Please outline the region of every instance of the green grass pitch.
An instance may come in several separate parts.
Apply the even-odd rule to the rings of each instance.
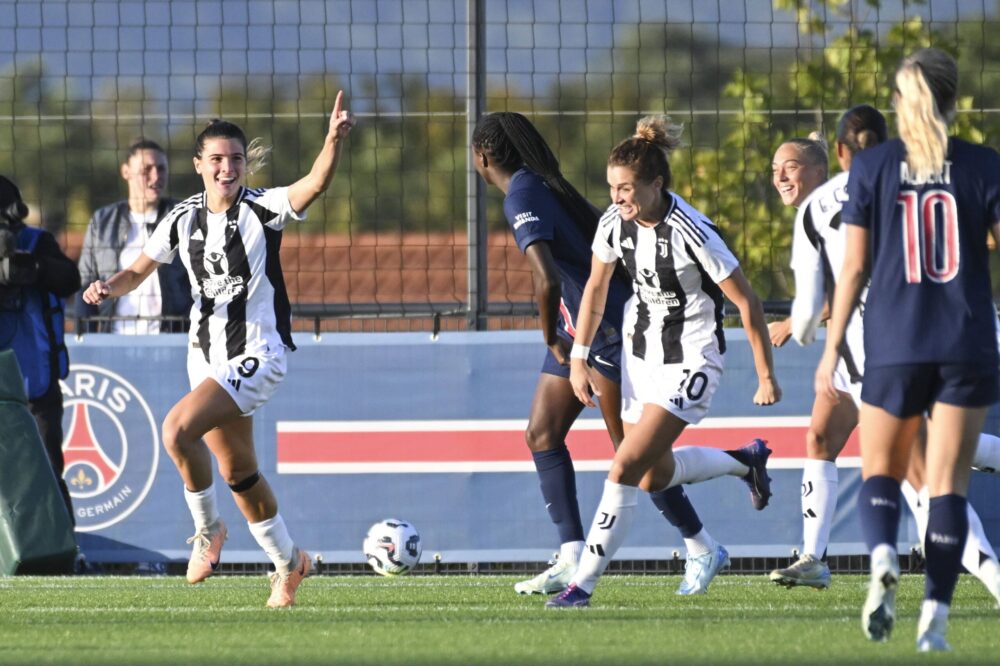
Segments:
[[[678,576],[608,575],[601,583],[589,609],[545,610],[543,597],[520,597],[513,592],[514,576],[418,576],[384,579],[371,576],[315,576],[302,583],[294,609],[266,610],[268,587],[264,576],[217,576],[198,586],[188,586],[182,577],[98,577],[0,578],[0,664],[381,664],[677,664],[818,664],[989,663],[1000,663],[1000,613],[979,581],[963,575],[956,593],[949,638],[956,649],[949,655],[916,655],[915,628],[924,578],[904,575],[899,595],[897,627],[890,643],[870,644],[861,633],[859,615],[867,583],[863,576],[836,575],[830,590],[781,589],[760,576],[720,575],[706,597],[675,597]]]

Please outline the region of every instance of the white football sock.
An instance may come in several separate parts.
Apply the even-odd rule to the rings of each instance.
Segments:
[[[972,466],[982,471],[996,474],[1000,473],[1000,437],[993,436],[985,433],[980,433],[976,452],[973,459]]]
[[[287,572],[290,568],[294,547],[294,543],[280,514],[276,514],[274,517],[257,523],[248,523],[250,532],[279,572]]]
[[[688,446],[676,448],[673,452],[675,463],[675,472],[667,488],[685,484],[697,483],[727,475],[744,476],[749,472],[749,468],[724,451],[708,447]]]
[[[204,490],[193,492],[184,487],[184,497],[195,524],[196,532],[204,529],[219,520],[214,483]]]
[[[919,544],[923,547],[928,522],[929,512],[929,489],[925,486],[918,492],[908,481],[904,480],[901,483],[901,492],[916,522]]]
[[[962,557],[962,563],[966,570],[973,574],[985,584],[990,587],[994,579],[996,564],[996,555],[984,532],[981,520],[970,503],[967,503],[967,512],[969,527],[966,544]],[[986,555],[990,559],[983,561],[981,567],[981,553]],[[988,567],[986,563],[993,563],[993,567]]]
[[[572,582],[585,592],[592,593],[601,575],[629,532],[634,515],[637,499],[638,488],[619,484],[606,480],[603,494],[587,537],[586,546],[581,556],[577,570]]]
[[[950,607],[946,604],[940,602],[936,600],[924,599],[921,606],[921,611],[918,623],[917,637],[919,637],[929,629],[933,622],[937,628],[942,634],[946,630]]]
[[[704,528],[691,538],[684,538],[685,546],[690,557],[695,557],[713,552],[718,544],[706,529]]]
[[[585,541],[574,541],[572,542],[567,542],[562,544],[560,550],[559,559],[563,561],[569,561],[575,564],[579,562],[581,554],[585,546]]]
[[[805,463],[803,470],[801,503],[803,518],[803,554],[811,555],[818,559],[822,558],[829,542],[830,534],[836,509],[839,482],[838,471],[835,463],[830,461],[809,459]]]
[[[994,597],[997,597],[998,586],[1000,586],[1000,563],[995,559],[988,559],[983,561],[975,575],[987,588]],[[1000,597],[996,600],[1000,603]]]

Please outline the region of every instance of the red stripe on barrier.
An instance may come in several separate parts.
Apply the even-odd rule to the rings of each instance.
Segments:
[[[423,431],[305,432],[279,431],[277,435],[277,462],[302,464],[317,463],[497,462],[524,461],[528,455],[522,432],[507,430],[470,430],[461,431]],[[697,445],[718,448],[737,448],[757,437],[766,439],[776,458],[800,458],[805,456],[805,427],[765,427],[758,428],[737,427],[709,428],[689,428],[674,446]],[[611,460],[613,450],[606,432],[594,430],[571,432],[567,443],[575,460]],[[841,455],[846,456],[859,456],[858,440],[855,432]]]

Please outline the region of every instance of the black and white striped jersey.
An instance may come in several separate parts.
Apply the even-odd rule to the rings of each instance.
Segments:
[[[792,309],[792,334],[801,345],[814,341],[816,330],[820,323],[824,303],[829,303],[831,312],[835,283],[841,272],[846,252],[846,227],[841,224],[841,210],[848,199],[847,192],[848,172],[842,172],[818,187],[801,203],[796,215],[790,264],[795,276],[796,291]],[[840,351],[851,381],[861,381],[864,364],[863,326],[863,309],[867,294],[867,285],[860,297],[859,304],[849,322],[846,332],[846,347]]]
[[[178,251],[189,276],[194,300],[189,337],[192,345],[200,348],[208,362],[217,363],[269,347],[275,350],[279,344],[294,350],[291,335],[291,312],[279,259],[282,230],[288,221],[305,219],[291,208],[286,187],[267,189],[252,189],[243,187],[234,206],[221,213],[209,213],[204,191],[179,203],[158,226],[142,251],[159,263],[169,263]]]
[[[739,264],[713,223],[674,192],[664,192],[671,202],[662,222],[651,228],[640,225],[635,221],[623,221],[614,204],[602,216],[592,247],[594,255],[606,264],[621,259],[632,278],[634,295],[626,305],[623,329],[627,336],[624,351],[652,363],[681,363],[692,354],[700,356],[707,347],[725,353],[725,342],[722,328],[723,296],[718,283],[729,277]]]

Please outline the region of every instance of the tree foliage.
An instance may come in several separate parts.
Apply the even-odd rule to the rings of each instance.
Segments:
[[[984,110],[996,107],[1000,89],[1000,43],[993,39],[998,24],[965,16],[960,21],[930,22],[920,10],[927,2],[904,1],[902,19],[887,22],[879,0],[773,0],[774,9],[795,17],[798,44],[767,49],[733,48],[719,34],[694,23],[615,25],[613,42],[603,51],[588,48],[587,66],[543,79],[491,73],[486,110],[519,110],[532,118],[560,158],[565,174],[600,208],[608,203],[604,179],[606,155],[615,142],[632,134],[638,113],[666,112],[685,124],[687,146],[673,156],[674,189],[722,226],[759,294],[775,300],[790,296],[788,260],[793,212],[782,206],[771,185],[770,162],[775,149],[787,139],[820,128],[831,143],[838,115],[855,104],[870,103],[891,116],[891,78],[901,57],[919,47],[933,45],[957,55],[961,72],[959,112],[953,131],[963,138],[989,143],[1000,135],[1000,119]],[[216,115],[229,118],[274,147],[269,168],[252,179],[254,185],[287,184],[307,172],[322,140],[336,89],[351,83],[355,94],[376,101],[361,120],[329,195],[309,212],[312,222],[299,232],[342,235],[463,232],[467,217],[465,99],[447,82],[434,86],[422,75],[353,74],[349,81],[330,76],[217,77],[212,88],[199,76],[195,99],[163,99],[163,93],[111,82],[92,92],[73,90],[69,79],[48,75],[42,57],[0,73],[0,113],[14,120],[0,131],[0,172],[14,176],[49,228],[82,230],[93,210],[125,195],[117,166],[129,141],[140,133],[169,145],[174,195],[185,196],[201,188],[190,166],[194,138],[203,123]],[[489,224],[494,231],[505,228],[497,192],[490,191]]]

